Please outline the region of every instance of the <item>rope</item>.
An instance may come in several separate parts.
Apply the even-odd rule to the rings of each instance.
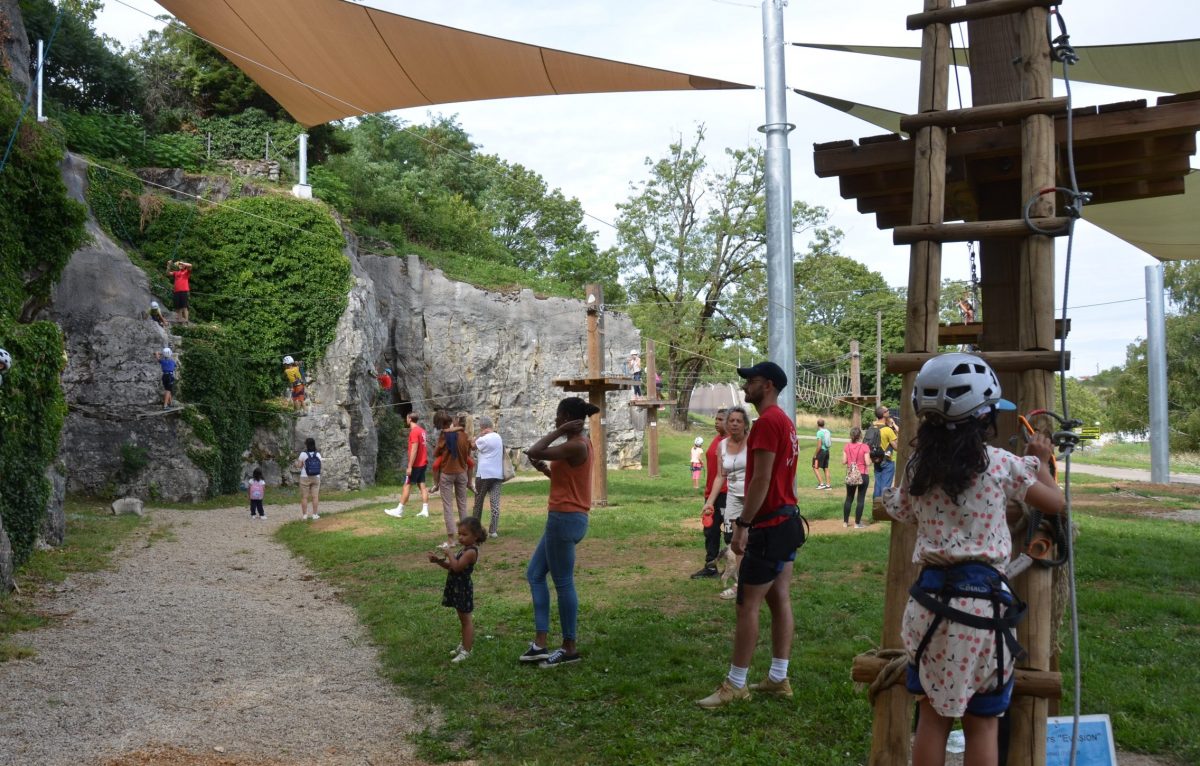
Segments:
[[[889,688],[900,683],[906,673],[908,662],[908,656],[906,651],[902,649],[891,649],[878,648],[866,651],[864,655],[886,660],[887,662],[867,688],[868,698],[873,707],[878,695]]]

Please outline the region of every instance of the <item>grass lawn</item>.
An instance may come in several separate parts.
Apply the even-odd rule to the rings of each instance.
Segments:
[[[523,570],[544,526],[546,482],[505,485],[500,539],[485,544],[475,573],[477,649],[468,662],[451,667],[448,655],[459,639],[455,612],[439,606],[445,573],[423,557],[442,537],[440,519],[390,519],[377,505],[325,517],[315,524],[287,524],[277,534],[344,593],[379,646],[384,670],[406,695],[439,707],[445,720],[418,737],[423,756],[437,761],[467,758],[498,764],[779,763],[833,765],[866,763],[872,711],[848,678],[852,657],[878,643],[887,545],[886,523],[847,535],[840,526],[841,491],[817,492],[802,480],[801,505],[814,533],[799,555],[794,587],[796,634],[791,670],[795,700],[757,699],[708,713],[693,704],[717,685],[727,669],[733,623],[733,603],[717,600],[718,582],[687,579],[703,561],[698,500],[686,471],[691,434],[662,433],[663,478],[651,481],[641,472],[609,472],[610,506],[593,511],[588,536],[578,547],[577,585],[581,596],[580,643],[583,663],[550,671],[515,662],[532,636],[532,612]],[[1120,747],[1200,763],[1200,665],[1193,660],[1200,651],[1200,525],[1144,517],[1144,513],[1187,505],[1186,494],[1167,501],[1116,491],[1109,482],[1078,482],[1078,561],[1083,661],[1083,711],[1110,713]],[[750,678],[765,676],[770,655],[765,615]],[[1070,711],[1070,677],[1062,710]],[[1070,669],[1069,639],[1062,666]]]
[[[1149,470],[1151,463],[1149,443],[1111,443],[1103,446],[1087,447],[1076,452],[1074,458],[1080,462],[1106,466]],[[1169,456],[1169,470],[1173,472],[1195,474],[1200,473],[1200,452],[1173,452]]]

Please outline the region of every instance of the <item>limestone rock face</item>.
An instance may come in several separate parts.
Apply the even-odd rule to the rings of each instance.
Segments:
[[[39,547],[48,548],[62,546],[65,536],[65,514],[64,505],[66,489],[66,477],[59,464],[53,464],[46,469],[46,477],[51,487],[51,492],[47,502],[46,512],[40,529],[37,543]]]
[[[199,499],[207,495],[209,477],[186,456],[189,450],[204,449],[178,411],[161,411],[161,372],[153,353],[178,341],[144,314],[151,299],[147,277],[90,217],[86,225],[92,241],[73,254],[53,292],[49,317],[64,330],[67,361],[61,380],[69,410],[61,439],[59,458],[68,471],[67,490],[101,495],[115,491],[147,497],[154,495],[173,501]],[[82,201],[86,180],[86,165],[70,156],[64,164],[64,176],[70,193]],[[148,461],[142,470],[132,474],[122,453],[122,445],[144,450]],[[181,374],[186,376],[186,362],[182,363]]]
[[[0,30],[3,34],[0,44],[4,58],[9,70],[9,78],[16,86],[18,98],[23,98],[32,86],[31,71],[31,53],[18,0],[0,0]]]
[[[10,541],[3,525],[2,520],[0,520],[0,593],[9,593],[13,588],[13,554]]]

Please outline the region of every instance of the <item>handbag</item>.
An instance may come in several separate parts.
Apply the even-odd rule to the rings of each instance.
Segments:
[[[510,457],[505,453],[502,457],[502,483],[510,480],[515,477],[516,473]]]
[[[848,486],[861,486],[863,482],[863,478],[858,465],[857,461],[856,461],[849,464],[845,480],[845,484]]]

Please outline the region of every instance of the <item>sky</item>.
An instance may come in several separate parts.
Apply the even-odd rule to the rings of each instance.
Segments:
[[[538,171],[552,186],[581,201],[601,245],[612,245],[616,205],[631,197],[630,185],[647,178],[646,158],[661,158],[672,141],[690,137],[703,123],[710,164],[721,168],[724,150],[760,142],[764,111],[761,5],[749,0],[509,0],[367,0],[361,4],[449,26],[558,49],[754,85],[756,90],[582,95],[497,100],[396,111],[401,118],[420,124],[432,113],[454,115],[483,151]],[[1158,261],[1084,221],[1077,226],[1068,300],[1073,377],[1124,364],[1127,345],[1146,336],[1145,268]],[[828,208],[831,222],[846,233],[840,252],[881,273],[891,286],[907,285],[908,246],[892,246],[890,232],[876,229],[874,217],[858,213],[853,201],[840,198],[837,179],[818,179],[813,172],[812,144],[877,135],[881,129],[791,93],[787,101],[788,120],[797,126],[790,138],[793,199]],[[787,85],[907,113],[916,109],[919,63],[786,46]],[[798,42],[920,46],[920,33],[905,31],[905,16],[922,10],[918,0],[860,0],[833,4],[792,1],[784,10],[784,40]],[[1074,46],[1200,38],[1200,19],[1191,0],[1157,0],[1151,13],[1130,13],[1127,0],[1088,0],[1061,6]],[[152,0],[107,0],[97,22],[99,31],[131,46],[148,30],[162,25],[149,17],[167,13]],[[1072,88],[1075,106],[1110,103],[1160,95],[1077,83]],[[946,245],[943,257],[943,277],[966,280],[969,270],[965,245]],[[1066,240],[1058,239],[1056,317],[1061,309]],[[965,68],[960,74],[964,105],[969,106],[969,81]],[[959,106],[952,80],[951,109]],[[1055,95],[1066,95],[1059,81]]]

